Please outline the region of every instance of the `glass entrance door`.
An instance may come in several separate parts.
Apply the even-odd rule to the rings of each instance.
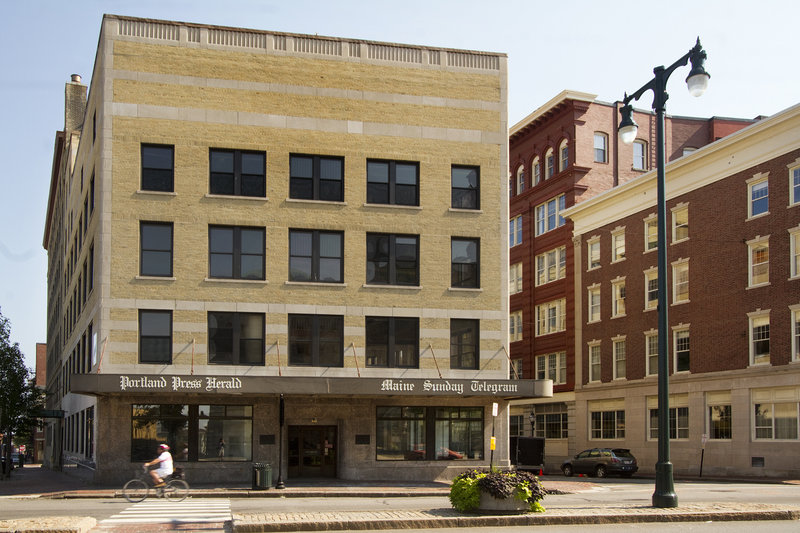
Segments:
[[[336,461],[337,426],[288,426],[288,477],[336,477]]]

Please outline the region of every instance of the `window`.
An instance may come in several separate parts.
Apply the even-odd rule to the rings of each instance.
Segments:
[[[396,317],[373,317],[367,316],[365,320],[366,358],[366,366],[371,367],[406,368],[418,368],[419,340],[419,319],[411,317],[406,318]]]
[[[594,161],[601,163],[608,163],[607,155],[608,137],[605,133],[598,132],[594,132]]]
[[[651,216],[644,220],[645,228],[645,249],[644,247],[645,252],[652,250],[657,249],[658,245],[658,221],[656,216]]]
[[[601,318],[601,301],[600,286],[593,286],[588,288],[588,298],[587,296],[588,309],[587,322],[598,322]]]
[[[516,263],[511,265],[509,271],[509,294],[516,294],[522,292],[523,288],[523,263]]]
[[[169,192],[174,192],[174,146],[141,144],[141,189],[146,191]]]
[[[451,238],[451,287],[458,288],[480,288],[480,274],[479,270],[480,260],[480,243],[479,239],[455,238]]]
[[[649,332],[645,334],[646,362],[646,375],[657,375],[658,371],[658,334],[654,332]]]
[[[768,213],[769,206],[768,187],[768,177],[764,174],[759,173],[748,181],[749,207],[748,217],[751,218]]]
[[[750,365],[770,364],[770,321],[768,312],[757,312],[750,314],[749,318],[750,328],[749,326],[750,340]]]
[[[673,243],[681,241],[689,238],[688,206],[684,205],[672,209],[672,237]]]
[[[537,286],[557,280],[565,277],[566,267],[566,247],[563,246],[536,256],[537,273],[536,282]]]
[[[262,152],[235,150],[209,149],[210,163],[210,194],[256,197],[266,197],[265,176],[266,154]]]
[[[790,277],[795,278],[800,277],[800,228],[795,228],[794,230],[790,230],[790,234],[789,238],[790,242]]]
[[[523,311],[516,311],[509,314],[509,341],[512,342],[522,340],[523,336],[523,332],[522,328],[523,326],[522,319]]]
[[[536,217],[536,234],[537,236],[557,228],[565,224],[565,220],[560,214],[565,208],[565,196],[563,194],[535,207]]]
[[[509,247],[512,247],[521,244],[523,236],[522,233],[522,215],[518,215],[509,221]]]
[[[752,287],[769,283],[769,246],[768,237],[764,238],[758,238],[747,243],[749,252],[749,287]]]
[[[668,422],[669,428],[669,436],[670,440],[683,440],[688,439],[689,433],[689,407],[669,407],[669,418]],[[658,408],[649,410],[649,437],[652,441],[658,439]]]
[[[633,144],[633,170],[647,170],[647,142],[640,140],[635,140]]]
[[[588,261],[587,270],[601,267],[600,260],[600,244],[599,237],[588,240],[587,243],[587,257]]]
[[[569,153],[568,142],[565,138],[561,143],[559,147],[559,159],[560,163],[559,167],[559,171],[562,171],[566,170],[569,164]]]
[[[599,382],[601,379],[601,347],[599,343],[597,344],[590,344],[588,348],[589,352],[589,382]]]
[[[542,304],[536,306],[536,336],[545,335],[556,332],[565,331],[565,321],[566,317],[565,308],[565,299],[561,299]]]
[[[675,364],[675,372],[686,372],[690,371],[690,337],[689,328],[679,329],[674,331],[674,340]]]
[[[512,359],[510,362],[510,366],[509,379],[524,379],[523,366],[523,359]]]
[[[800,360],[800,306],[792,306],[791,311],[792,321],[791,319],[792,339],[792,360],[796,361]]]
[[[552,148],[549,148],[546,153],[545,157],[546,167],[546,174],[545,179],[549,179],[553,177],[555,173],[555,158],[554,153]]]
[[[479,353],[479,321],[472,319],[451,319],[450,324],[450,365],[451,369],[460,369],[471,370],[479,368],[479,361],[480,357]]]
[[[517,170],[516,177],[516,189],[517,187],[516,193],[519,194],[525,190],[525,176],[524,167],[520,166]]]
[[[339,283],[343,282],[343,233],[314,230],[289,230],[289,281],[308,282]]]
[[[453,165],[451,168],[451,184],[452,188],[451,195],[452,207],[458,209],[471,209],[475,210],[480,209],[480,169],[476,166],[461,166]]]
[[[255,365],[264,365],[265,314],[261,313],[208,312],[208,364]]]
[[[795,205],[800,204],[800,166],[790,169],[790,205]]]
[[[230,279],[246,279],[261,280],[265,279],[265,228],[259,228],[228,226],[209,226],[209,274],[211,278]]]
[[[590,440],[597,440],[604,439],[607,440],[616,440],[625,438],[625,410],[608,410],[606,411],[590,411]]]
[[[728,440],[732,439],[732,406],[728,404],[721,405],[708,405],[708,416],[709,438],[716,440]]]
[[[251,461],[253,436],[252,405],[177,405],[133,404],[132,408],[131,425],[131,462],[139,462],[151,460],[159,443],[166,443],[172,448],[173,460],[178,462],[211,461]],[[219,446],[220,441],[224,443],[224,447]]]
[[[173,223],[140,222],[140,276],[171,277],[173,272],[172,258],[173,254]]]
[[[343,201],[344,158],[340,157],[313,155],[303,155],[291,154],[290,159],[290,198],[295,199],[326,201]]]
[[[650,269],[644,273],[645,281],[645,310],[657,309],[658,304],[658,298],[659,282],[657,269]]]
[[[798,440],[798,402],[769,403],[754,403],[754,409],[755,417],[754,421],[755,427],[755,439],[760,440]]]
[[[682,260],[673,264],[673,304],[689,302],[689,264],[688,260]]]
[[[612,262],[620,261],[625,259],[625,233],[624,228],[613,233],[612,234]]]
[[[621,317],[626,315],[626,305],[625,307],[626,292],[625,279],[612,281],[612,295],[613,299],[612,306],[612,318]]]
[[[172,312],[157,310],[139,310],[139,363],[172,364]]]
[[[413,235],[373,234],[367,233],[367,265],[366,280],[367,284],[419,286],[419,237]]]
[[[289,342],[289,365],[298,366],[333,367],[343,367],[343,317],[326,315],[294,315],[290,314],[288,318]]]
[[[419,206],[418,186],[419,178],[419,164],[414,162],[387,161],[377,160],[367,160],[367,203],[374,204],[381,204]]]
[[[613,339],[613,375],[614,379],[622,379],[626,378],[626,338]]]
[[[532,165],[533,172],[534,184],[538,184],[542,181],[541,176],[541,164],[538,156],[534,158]]]
[[[552,380],[554,385],[565,384],[567,379],[566,364],[566,352],[560,352],[537,356],[535,357],[536,367],[536,379],[548,379]]]
[[[408,460],[483,460],[483,410],[479,407],[408,407],[394,406],[388,407],[378,406],[376,413],[376,442],[377,460],[399,461]],[[434,431],[426,431],[427,427]]]
[[[548,439],[568,439],[568,416],[566,404],[562,403],[553,403],[549,404],[537,405],[535,415],[535,436]]]

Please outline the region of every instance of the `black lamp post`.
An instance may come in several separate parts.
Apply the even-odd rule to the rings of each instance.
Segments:
[[[677,507],[678,499],[674,491],[673,474],[673,466],[670,460],[669,427],[669,392],[668,388],[669,366],[668,348],[667,277],[665,173],[665,129],[664,125],[665,105],[668,98],[666,86],[669,77],[676,68],[687,65],[690,60],[692,68],[686,80],[689,92],[694,96],[701,96],[707,87],[710,76],[705,70],[703,64],[706,58],[706,53],[702,48],[698,37],[695,47],[666,69],[662,66],[654,68],[655,77],[631,95],[625,94],[621,111],[621,122],[619,126],[619,133],[622,143],[631,144],[636,139],[637,125],[633,120],[631,100],[638,100],[647,90],[652,90],[654,95],[652,106],[656,113],[657,121],[657,192],[658,296],[658,461],[656,465],[655,491],[652,498],[653,506],[661,508]]]

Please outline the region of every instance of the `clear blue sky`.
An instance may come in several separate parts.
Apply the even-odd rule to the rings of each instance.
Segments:
[[[770,115],[800,102],[799,41],[796,36],[800,7],[796,0],[671,0],[667,2],[574,0],[567,2],[536,0],[89,0],[7,0],[0,11],[0,100],[3,122],[0,156],[0,312],[11,321],[12,340],[19,343],[29,367],[34,367],[35,342],[46,342],[46,280],[47,260],[42,241],[55,132],[63,128],[64,86],[73,72],[89,82],[103,13],[249,28],[507,53],[509,58],[509,127],[565,89],[592,93],[609,102],[620,99],[625,91],[633,92],[649,80],[654,66],[671,64],[692,47],[698,35],[708,53],[707,68],[712,77],[709,91],[699,100],[687,95],[683,81],[689,69],[678,70],[670,81],[667,113],[678,115],[744,117]],[[652,100],[648,93],[637,105],[648,109]]]

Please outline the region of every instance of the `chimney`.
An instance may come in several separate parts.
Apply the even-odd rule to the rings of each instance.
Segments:
[[[81,76],[77,74],[71,74],[71,81],[66,84],[65,93],[65,122],[64,127],[65,131],[79,130],[83,123],[86,108],[87,96],[87,86],[81,83]]]

